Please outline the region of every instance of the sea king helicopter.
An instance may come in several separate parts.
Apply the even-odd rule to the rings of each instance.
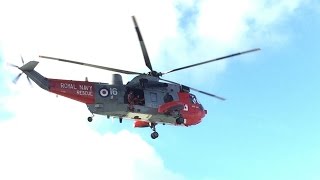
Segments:
[[[219,96],[168,80],[161,78],[163,75],[189,68],[220,60],[260,50],[259,48],[249,50],[225,56],[163,72],[158,72],[153,68],[148,55],[146,47],[136,20],[134,16],[132,16],[133,23],[138,37],[144,58],[145,64],[150,71],[147,73],[143,73],[113,68],[59,58],[40,55],[39,57],[43,58],[97,68],[118,73],[112,75],[112,83],[89,82],[88,80],[82,81],[68,80],[47,78],[34,70],[38,63],[37,61],[31,61],[25,64],[23,58],[21,57],[22,62],[24,65],[20,67],[16,65],[10,64],[12,66],[17,68],[22,71],[13,81],[15,84],[23,73],[25,73],[30,84],[30,79],[34,81],[39,87],[52,93],[66,97],[86,104],[89,111],[93,114],[87,119],[90,123],[93,119],[94,114],[102,115],[119,118],[120,124],[124,118],[134,120],[134,127],[149,127],[152,129],[151,138],[156,139],[159,135],[156,129],[156,125],[161,124],[168,124],[186,127],[200,123],[207,113],[203,106],[199,102],[196,97],[191,91],[195,91],[221,100],[226,100]],[[130,75],[136,75],[133,79],[126,84],[123,84],[122,77],[119,73]]]

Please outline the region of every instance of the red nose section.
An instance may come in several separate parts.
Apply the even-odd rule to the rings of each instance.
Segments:
[[[198,110],[191,112],[182,112],[182,117],[186,119],[186,121],[185,125],[189,126],[199,124],[205,116],[207,113],[207,111],[205,110],[200,110],[196,109]]]

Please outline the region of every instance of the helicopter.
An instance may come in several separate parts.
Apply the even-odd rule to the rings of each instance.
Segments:
[[[133,23],[139,40],[145,64],[150,71],[147,73],[143,73],[113,68],[48,56],[39,55],[39,58],[41,58],[70,63],[106,70],[114,72],[111,83],[91,82],[86,78],[85,81],[68,80],[48,78],[43,76],[33,69],[38,65],[39,61],[31,61],[25,64],[21,56],[22,67],[12,64],[8,64],[22,71],[13,81],[15,84],[23,73],[26,75],[29,82],[33,81],[41,88],[52,93],[66,97],[85,104],[92,115],[86,119],[90,122],[93,120],[94,114],[107,116],[107,118],[114,117],[118,118],[120,123],[125,119],[130,119],[134,121],[134,128],[143,128],[148,127],[152,129],[151,138],[156,139],[159,135],[155,128],[159,124],[167,124],[186,127],[199,124],[206,115],[207,111],[197,99],[195,95],[190,92],[193,91],[207,95],[222,100],[226,100],[222,97],[162,78],[163,75],[189,68],[224,59],[260,50],[260,48],[253,49],[228,55],[210,60],[178,68],[164,72],[159,72],[153,69],[148,53],[137,22],[134,16],[132,16]],[[121,74],[132,75],[136,75],[132,80],[125,84],[123,83]]]

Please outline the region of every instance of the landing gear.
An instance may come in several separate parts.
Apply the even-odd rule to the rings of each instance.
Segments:
[[[157,131],[156,133],[156,127],[155,129],[156,123],[151,123],[150,127],[154,132],[151,133],[151,138],[154,139],[158,138],[159,135]]]
[[[93,113],[92,116],[90,116],[87,118],[88,122],[92,122],[94,115]]]
[[[158,132],[154,131],[156,132],[151,133],[151,137],[152,139],[156,139],[159,135]]]
[[[87,118],[88,122],[92,122],[93,118],[91,117],[89,117]]]
[[[119,119],[120,124],[121,122],[122,124],[122,120],[123,120],[121,116]]]

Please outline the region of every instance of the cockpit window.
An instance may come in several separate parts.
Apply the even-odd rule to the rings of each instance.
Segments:
[[[190,95],[190,101],[194,104],[198,104],[198,102],[195,95],[191,94]]]

